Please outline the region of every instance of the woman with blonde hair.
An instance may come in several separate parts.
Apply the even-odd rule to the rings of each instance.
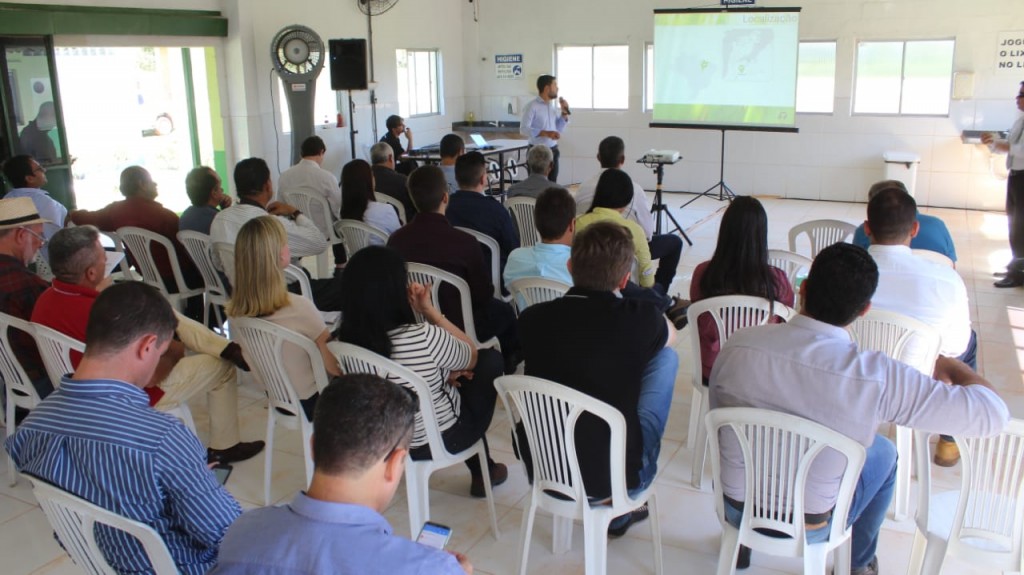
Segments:
[[[240,229],[235,246],[234,290],[227,307],[228,317],[257,317],[304,335],[317,344],[327,373],[332,376],[342,373],[335,358],[325,346],[331,337],[320,313],[310,300],[287,291],[283,271],[290,263],[290,251],[284,226],[273,216],[267,215],[250,220]],[[299,397],[306,416],[312,420],[316,399],[319,393],[315,386],[312,368],[301,349],[285,342],[280,359]]]

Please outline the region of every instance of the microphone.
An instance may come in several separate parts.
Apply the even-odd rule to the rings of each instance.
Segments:
[[[559,103],[563,112],[567,115],[571,115],[571,112],[564,98],[560,97],[559,98]]]

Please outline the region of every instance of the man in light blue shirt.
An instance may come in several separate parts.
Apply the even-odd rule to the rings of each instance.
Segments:
[[[450,133],[443,137],[439,143],[439,149],[440,161],[439,166],[443,172],[449,188],[449,194],[454,193],[459,190],[459,186],[456,180],[455,173],[455,164],[457,159],[465,153],[465,145],[463,140],[458,134]]]
[[[8,198],[27,197],[32,199],[40,216],[50,222],[43,224],[43,236],[47,241],[58,231],[62,228],[67,217],[67,208],[51,197],[45,190],[41,189],[47,182],[46,171],[31,155],[18,155],[7,160],[3,165],[3,174],[14,188],[3,197]],[[44,244],[40,251],[44,260],[49,261],[47,246]]]
[[[313,424],[312,450],[315,468],[310,487],[286,505],[256,509],[243,514],[229,529],[220,548],[219,562],[210,575],[252,575],[288,573],[315,575],[414,574],[462,575],[473,572],[470,562],[461,554],[439,550],[394,535],[382,512],[392,499],[401,480],[412,436],[418,403],[413,394],[405,388],[372,375],[356,374],[338,377],[320,394]]]
[[[941,219],[933,216],[918,213],[919,232],[911,241],[910,248],[933,251],[947,256],[955,263],[957,259],[954,243],[947,227]],[[869,201],[882,190],[889,188],[896,188],[908,192],[903,182],[896,180],[886,180],[875,183],[869,190],[868,195]],[[865,232],[863,223],[855,231],[852,243],[866,249],[870,247],[871,241]]]
[[[543,144],[551,148],[553,155],[552,169],[548,176],[550,181],[557,182],[559,167],[559,157],[560,153],[557,147],[562,132],[569,121],[570,110],[565,98],[558,98],[558,84],[556,78],[550,75],[541,75],[536,82],[538,97],[525,107],[520,126],[520,133],[527,137],[531,145]],[[559,106],[558,111],[552,104],[557,98]]]

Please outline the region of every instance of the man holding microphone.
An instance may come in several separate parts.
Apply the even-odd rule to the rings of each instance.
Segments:
[[[526,106],[520,125],[520,133],[527,137],[531,145],[543,144],[551,148],[553,155],[553,163],[548,178],[551,182],[557,182],[560,152],[557,146],[562,132],[569,121],[570,110],[567,102],[562,98],[558,98],[558,86],[556,78],[550,75],[541,75],[537,80],[538,97]],[[557,110],[551,103],[557,99],[559,106]]]
[[[1008,170],[1006,208],[1009,230],[1009,241],[1013,258],[1008,265],[1005,277],[994,283],[996,288],[1010,288],[1024,285],[1024,231],[1024,116],[1020,116],[1012,126],[1006,139],[999,139],[992,133],[982,133],[982,142],[990,147],[990,151],[1007,153],[1006,166]],[[1024,112],[1024,82],[1022,82],[1015,100],[1017,109]]]

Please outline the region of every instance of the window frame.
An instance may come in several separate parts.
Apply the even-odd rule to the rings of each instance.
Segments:
[[[591,101],[593,104],[594,98],[594,48],[607,47],[626,48],[626,68],[625,73],[626,81],[626,85],[629,86],[629,44],[628,43],[594,43],[590,44],[584,43],[575,43],[555,44],[553,52],[553,64],[554,74],[556,78],[560,75],[558,59],[558,52],[559,48],[590,48],[591,52],[590,64],[591,88]],[[572,103],[573,109],[601,112],[621,112],[630,110],[629,95],[627,87],[627,93],[624,107],[587,107]]]
[[[794,103],[794,109],[796,114],[827,116],[835,115],[836,86],[838,63],[838,56],[839,44],[837,39],[816,39],[814,40],[798,40],[797,85],[797,91]],[[799,66],[799,49],[805,44],[832,44],[834,48],[834,56],[832,82],[833,91],[832,104],[830,111],[802,111],[797,107],[799,102],[799,87],[800,83]]]
[[[419,118],[444,115],[443,80],[443,60],[440,48],[395,48],[396,90],[396,100],[398,101],[399,113],[404,118]],[[426,113],[403,113],[399,85],[399,77],[398,54],[401,50],[407,53],[407,62],[410,54],[425,53],[433,55],[433,64],[434,70],[433,79],[433,96],[432,101],[436,103],[436,108]],[[411,82],[407,84],[414,87],[416,82]],[[415,94],[418,95],[418,89]]]
[[[654,95],[653,90],[654,60],[655,53],[653,40],[644,42],[643,57],[643,65],[642,69],[643,75],[643,83],[642,106],[643,112],[653,112],[653,99]],[[650,98],[650,106],[648,106],[648,98]]]
[[[956,53],[957,46],[956,37],[937,37],[935,38],[896,39],[877,38],[873,39],[857,39],[854,48],[853,81],[851,93],[850,116],[858,116],[906,117],[927,118],[949,118],[952,105],[953,74],[955,73]],[[950,63],[949,91],[947,95],[947,104],[945,113],[915,113],[903,111],[904,104],[903,95],[905,90],[906,72],[907,44],[925,42],[951,42],[953,47]],[[860,48],[862,44],[870,44],[872,43],[902,43],[900,67],[900,79],[898,105],[899,109],[895,112],[857,112],[857,85]]]

